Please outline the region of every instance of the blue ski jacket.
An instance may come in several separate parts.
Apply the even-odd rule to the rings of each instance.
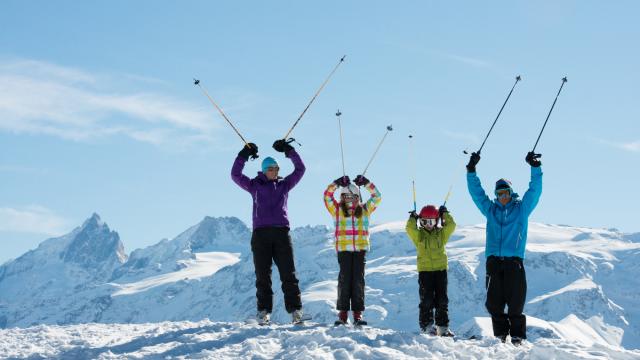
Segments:
[[[540,167],[531,167],[531,177],[528,189],[522,199],[518,199],[518,193],[512,193],[512,200],[504,206],[496,199],[490,200],[486,194],[476,173],[472,172],[467,173],[467,183],[469,192],[475,204],[487,219],[485,256],[518,257],[524,259],[528,228],[528,218],[536,206],[540,198],[542,189],[542,171]]]

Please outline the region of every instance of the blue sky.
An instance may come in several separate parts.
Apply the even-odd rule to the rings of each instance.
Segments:
[[[353,177],[362,171],[388,124],[395,126],[367,174],[379,186],[384,199],[372,219],[376,222],[403,220],[412,206],[410,178],[415,168],[419,204],[441,203],[451,183],[454,187],[448,206],[460,225],[484,222],[466,191],[463,149],[477,149],[518,73],[523,76],[483,151],[478,173],[487,189],[500,177],[510,178],[519,192],[525,191],[530,173],[523,157],[532,147],[563,76],[569,78],[539,145],[545,174],[542,200],[530,220],[539,222],[619,229],[637,233],[640,163],[640,130],[636,86],[640,83],[637,14],[640,6],[637,2],[559,1],[481,3],[477,2],[285,1],[272,2],[148,1],[81,2],[77,1],[35,2],[4,1],[0,19],[0,262],[16,257],[48,237],[67,233],[95,211],[119,233],[128,251],[173,237],[206,216],[236,216],[250,224],[250,197],[231,182],[228,171],[242,144],[191,81],[197,76],[248,139],[259,144],[261,157],[276,155],[270,144],[286,132],[335,63],[344,53],[348,57],[292,135],[302,144],[300,151],[309,171],[288,199],[292,225],[331,224],[321,199],[325,186],[342,173],[335,110],[342,110],[347,172]],[[408,134],[415,136],[416,160],[410,165]],[[283,173],[291,171],[290,162],[278,155]],[[251,162],[245,172],[251,175],[258,170],[259,162]]]

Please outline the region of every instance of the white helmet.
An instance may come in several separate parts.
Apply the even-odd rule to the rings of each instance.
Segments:
[[[360,192],[359,187],[353,184],[350,184],[346,187],[342,187],[340,190],[340,196],[348,194],[357,195],[361,200],[361,196]]]

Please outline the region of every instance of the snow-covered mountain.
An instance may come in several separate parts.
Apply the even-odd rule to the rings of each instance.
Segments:
[[[249,228],[236,218],[206,218],[171,240],[163,240],[153,246],[136,250],[127,258],[117,235],[96,214],[79,227],[63,237],[46,240],[36,249],[0,267],[0,328],[25,327],[41,324],[142,323],[169,321],[201,321],[208,319],[224,322],[242,321],[255,312],[255,292]],[[528,333],[532,339],[562,339],[608,347],[640,348],[640,279],[640,234],[625,234],[618,231],[532,223],[529,229],[529,240],[525,263],[528,279],[528,293],[525,311],[529,316]],[[367,259],[366,317],[374,327],[402,332],[417,332],[418,297],[415,249],[404,233],[404,221],[376,226],[372,230],[372,248]],[[484,306],[484,226],[465,226],[458,229],[448,244],[450,316],[452,328],[462,335],[490,335],[490,320]],[[295,258],[305,310],[315,315],[313,322],[332,323],[335,317],[336,280],[338,268],[330,230],[323,226],[307,226],[292,230]],[[274,266],[274,322],[287,322],[290,318],[284,311],[277,270]]]

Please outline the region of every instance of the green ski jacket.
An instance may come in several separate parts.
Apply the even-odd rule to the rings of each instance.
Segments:
[[[406,225],[406,231],[409,237],[413,242],[417,250],[417,267],[419,272],[424,271],[436,271],[448,269],[448,258],[445,250],[445,246],[456,227],[456,223],[448,212],[445,212],[443,216],[445,221],[443,227],[428,231],[422,228],[418,228],[417,224],[417,220],[413,218],[409,218]]]

